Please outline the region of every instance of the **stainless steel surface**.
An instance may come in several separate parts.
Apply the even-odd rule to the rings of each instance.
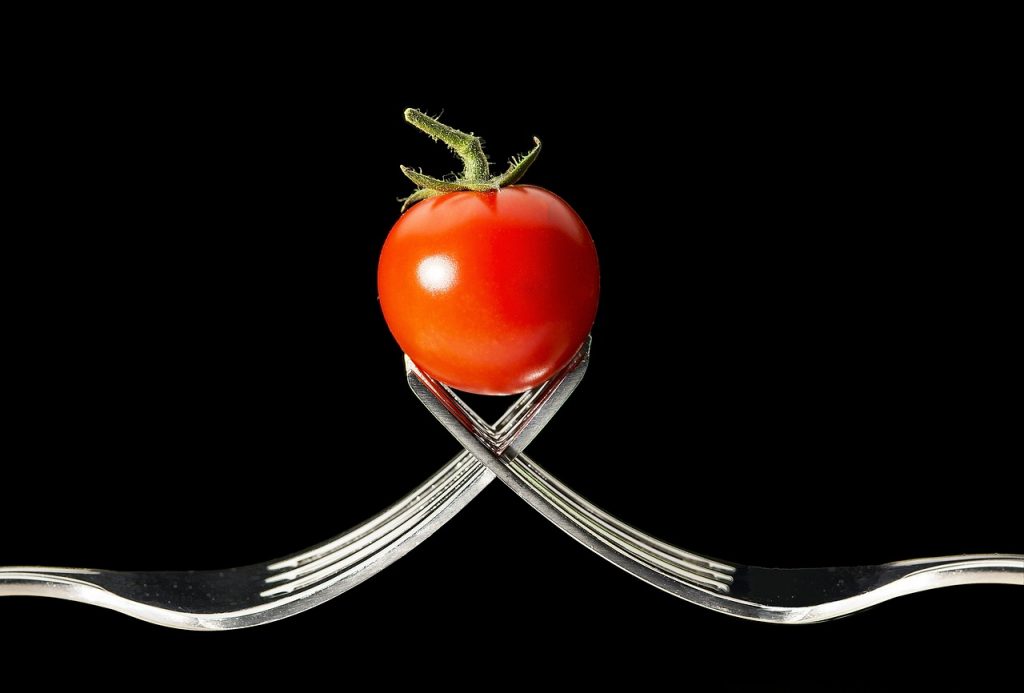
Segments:
[[[991,554],[923,559],[876,566],[788,570],[751,567],[707,558],[654,539],[595,507],[545,471],[522,452],[582,380],[589,360],[589,339],[571,363],[556,377],[521,398],[491,427],[444,386],[425,375],[406,359],[408,381],[419,398],[466,448],[410,494],[379,515],[324,544],[280,561],[218,571],[134,572],[32,567],[0,567],[0,595],[28,595],[67,599],[109,608],[164,626],[196,630],[221,630],[261,625],[307,610],[344,592],[384,569],[432,534],[479,493],[496,475],[553,523],[604,558],[657,587],[696,604],[738,617],[782,623],[808,623],[838,617],[901,595],[951,585],[975,583],[1024,584],[1024,556]]]
[[[386,568],[424,540],[457,513],[495,477],[465,450],[405,497],[374,518],[321,545],[278,561],[219,571],[125,572],[67,568],[23,567],[0,567],[0,596],[40,596],[71,600],[108,608],[163,626],[194,630],[223,630],[261,625],[310,609],[348,590]],[[465,423],[500,451],[515,443],[518,450],[524,448],[552,417],[582,379],[588,362],[589,340],[568,367],[543,385],[522,395],[492,427],[470,413]]]
[[[770,569],[725,562],[685,551],[638,531],[585,500],[522,453],[514,440],[502,448],[480,430],[477,416],[449,389],[420,370],[406,357],[408,383],[423,403],[468,451],[532,507],[577,541],[617,566],[664,591],[698,605],[733,616],[776,623],[813,623],[840,617],[896,597],[946,586],[982,583],[1024,585],[1024,554],[982,554],[929,558],[870,566],[805,569]]]

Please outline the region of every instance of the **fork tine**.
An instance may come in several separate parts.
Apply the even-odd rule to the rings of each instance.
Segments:
[[[449,477],[468,461],[469,453],[463,451],[407,495],[382,512],[341,535],[323,544],[296,555],[281,560],[268,565],[268,570],[273,571],[292,569],[317,560],[342,549],[349,547],[376,531],[382,526],[393,521],[401,513],[410,511],[414,504],[427,495],[437,486],[445,484]],[[531,400],[536,397],[536,389],[525,393],[511,405],[495,424],[495,428],[500,430],[522,417]]]
[[[681,560],[695,562],[715,571],[730,574],[735,572],[735,566],[684,550],[643,533],[602,510],[588,501],[524,455],[520,459],[532,472],[560,491],[560,493],[577,504],[586,507],[589,513],[599,518],[602,522],[639,541],[649,544],[652,548]]]
[[[518,475],[539,488],[551,489],[546,497],[564,511],[570,519],[605,543],[615,547],[652,569],[684,581],[724,592],[728,591],[733,578],[730,574],[709,568],[707,560],[695,555],[698,560],[682,560],[656,550],[646,543],[647,536],[633,529],[630,536],[617,530],[609,524],[588,511],[586,507],[576,503],[552,487],[536,483],[536,477],[518,458],[509,462],[509,466]],[[538,468],[533,464],[532,469]]]
[[[556,375],[538,387],[523,394],[511,408],[515,412],[503,423],[499,421],[500,429],[488,424],[449,387],[421,371],[409,357],[405,357],[408,382],[424,404],[431,408],[431,403],[420,394],[418,388],[426,388],[433,396],[433,403],[439,404],[480,442],[497,454],[501,454],[532,426],[533,432],[525,438],[536,435],[575,389],[585,373],[589,362],[591,339],[589,335],[569,363]]]
[[[473,452],[489,469],[551,521],[589,548],[636,575],[661,586],[665,578],[693,587],[728,592],[736,569],[731,565],[682,550],[648,536],[611,516],[581,497],[527,458],[495,445],[493,438],[473,423],[480,418],[453,391],[416,368],[407,358],[410,385],[424,404],[466,448]],[[529,428],[532,418],[546,424],[552,412],[545,413],[545,397],[539,392],[528,416],[522,418],[522,425]],[[580,351],[581,363],[585,368],[589,352],[589,340]]]
[[[451,460],[411,492],[377,515],[367,520],[341,535],[325,543],[301,553],[267,565],[267,570],[274,571],[294,568],[319,559],[326,555],[331,554],[369,535],[401,513],[406,511],[432,489],[443,483],[463,465],[468,454],[464,452]]]
[[[438,497],[433,498],[429,505],[423,508],[414,516],[406,519],[385,537],[337,560],[327,563],[314,572],[304,574],[260,593],[260,597],[269,598],[278,597],[317,586],[322,583],[335,578],[340,579],[349,568],[362,569],[368,559],[396,541],[409,535],[409,529],[421,523],[426,518],[437,512],[444,506],[446,501],[457,495],[462,488],[476,482],[481,476],[490,474],[477,462],[469,472],[461,477]]]
[[[442,483],[435,484],[428,493],[424,494],[400,513],[396,514],[377,528],[374,532],[363,536],[317,558],[284,572],[279,572],[267,578],[267,583],[286,582],[311,574],[327,566],[335,564],[371,545],[389,543],[390,538],[404,527],[411,518],[419,517],[451,492],[451,488],[459,486],[465,476],[476,472],[479,465],[469,453],[463,453],[458,458],[461,463],[453,466],[454,470]]]
[[[466,484],[474,483],[483,471],[483,466],[469,453],[464,451],[430,479],[389,509],[375,518],[336,539],[308,552],[269,565],[268,570],[275,573],[265,579],[268,584],[282,583],[276,587],[265,591],[262,596],[273,597],[316,585],[337,575],[377,552],[405,534],[425,517],[429,515]],[[585,372],[589,339],[571,363],[559,375],[534,389],[523,393],[491,427],[460,401],[466,424],[482,436],[506,445],[517,442],[524,448],[573,391]],[[406,356],[407,372],[420,372]],[[450,389],[438,383],[448,397],[457,397]],[[547,406],[556,392],[563,395]]]

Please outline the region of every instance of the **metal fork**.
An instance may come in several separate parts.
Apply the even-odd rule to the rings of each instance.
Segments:
[[[750,619],[790,623],[821,621],[850,613],[900,595],[955,584],[982,583],[1024,584],[1024,556],[992,554],[925,559],[864,567],[782,570],[751,567],[714,560],[680,549],[643,534],[595,507],[549,474],[521,452],[578,385],[589,361],[589,339],[569,367],[545,385],[522,396],[493,427],[484,422],[446,387],[423,374],[407,359],[407,377],[415,393],[466,448],[413,492],[376,517],[325,544],[280,561],[221,571],[158,572],[136,573],[50,568],[0,568],[0,595],[47,595],[111,608],[159,625],[198,630],[222,630],[263,624],[309,609],[355,586],[400,558],[452,517],[494,478],[495,474],[552,522],[606,559],[663,590],[704,607]]]
[[[40,596],[71,600],[109,608],[155,624],[188,630],[226,630],[265,624],[310,609],[354,587],[390,565],[423,541],[464,507],[495,477],[470,454],[464,450],[413,491],[389,508],[346,533],[306,551],[274,562],[218,571],[129,572],[66,568],[26,567],[0,567],[0,596]],[[502,450],[513,442],[522,450],[546,424],[579,383],[587,368],[589,349],[585,347],[561,373],[539,387],[522,395],[493,427],[481,423],[483,432]]]
[[[982,583],[1024,585],[1024,554],[981,554],[928,558],[868,566],[797,569],[772,569],[724,562],[680,549],[636,530],[582,498],[517,449],[515,440],[503,444],[488,433],[486,425],[446,386],[425,374],[406,356],[407,381],[418,397],[455,438],[498,478],[547,519],[589,549],[633,575],[669,593],[703,607],[741,618],[778,623],[813,623],[840,617],[900,596],[947,586]]]

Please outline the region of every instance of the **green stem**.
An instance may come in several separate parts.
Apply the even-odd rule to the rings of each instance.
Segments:
[[[481,139],[448,126],[412,108],[405,110],[405,120],[436,140],[441,140],[459,156],[464,166],[462,176],[454,180],[447,180],[432,177],[402,165],[401,170],[418,188],[413,194],[404,199],[403,210],[415,202],[435,196],[458,191],[491,191],[518,182],[537,157],[541,148],[540,139],[534,138],[535,147],[522,157],[513,157],[507,170],[498,176],[490,176],[489,164],[484,153]]]
[[[497,186],[493,182],[497,178],[479,183],[470,183],[464,180],[450,181],[435,178],[401,165],[401,172],[420,188],[426,188],[441,193],[470,190],[479,191],[494,190]]]
[[[518,182],[537,158],[541,149],[541,142],[538,138],[534,137],[535,146],[532,150],[522,157],[513,157],[506,172],[493,178],[492,180],[496,187],[504,187]]]
[[[462,160],[464,165],[462,180],[468,183],[484,183],[489,177],[489,164],[483,151],[482,143],[479,137],[457,130],[438,121],[415,109],[409,108],[405,110],[405,120],[436,140],[440,140],[450,147]]]

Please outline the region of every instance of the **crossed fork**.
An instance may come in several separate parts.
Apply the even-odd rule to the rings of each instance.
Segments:
[[[354,587],[402,557],[455,515],[496,477],[550,521],[595,553],[644,581],[694,604],[740,618],[780,623],[812,623],[843,616],[899,596],[950,585],[989,583],[1024,585],[1024,554],[981,554],[919,559],[872,566],[806,569],[773,569],[726,563],[683,550],[642,533],[594,506],[552,476],[522,452],[578,386],[589,363],[590,337],[569,364],[548,382],[523,394],[492,427],[484,421],[444,385],[423,372],[406,356],[407,381],[417,396],[465,449],[415,490],[378,515],[326,543],[279,561],[219,571],[124,572],[64,568],[0,567],[0,595],[24,595],[60,598],[107,607],[162,626],[195,630],[225,630],[265,624],[310,609]]]

